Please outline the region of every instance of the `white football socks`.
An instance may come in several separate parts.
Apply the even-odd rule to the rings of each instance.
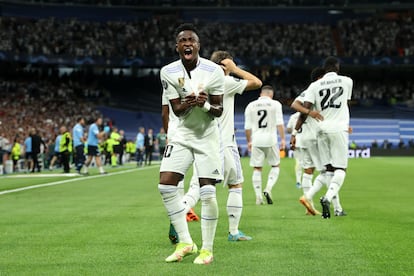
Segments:
[[[230,234],[234,235],[238,234],[238,228],[242,213],[243,206],[242,195],[242,188],[229,188],[229,191],[227,203],[227,212],[229,220],[229,230]]]
[[[277,181],[278,180],[279,172],[280,171],[279,167],[272,167],[269,172],[267,184],[265,190],[266,192],[271,193],[273,187]]]
[[[302,166],[301,166],[299,161],[295,157],[295,169],[296,183],[298,183],[302,184],[301,181],[301,180],[303,177],[303,171]]]
[[[185,195],[184,194],[183,200],[186,206],[186,213],[188,213],[188,211],[196,205],[200,198],[200,190],[198,177],[193,175],[193,176],[191,179],[190,185],[189,189]]]
[[[262,175],[261,171],[257,170],[254,170],[252,176],[252,182],[253,186],[256,196],[256,198],[262,198]]]
[[[213,246],[215,235],[218,219],[218,206],[216,198],[216,190],[215,186],[211,185],[205,185],[200,188],[201,210],[201,219],[202,241],[202,249],[206,249],[212,252],[213,250]]]
[[[184,187],[184,179],[180,181],[179,181],[177,186],[178,192],[181,197],[184,197],[185,192]]]
[[[164,204],[171,222],[175,229],[179,237],[180,242],[192,244],[193,242],[189,232],[188,225],[186,219],[185,205],[182,201],[182,197],[179,196],[178,189],[176,186],[159,184],[158,187]]]
[[[316,193],[321,189],[324,184],[324,180],[325,178],[324,174],[320,173],[314,180],[312,187],[304,194],[306,199],[308,200],[312,200]]]
[[[304,195],[311,189],[312,185],[313,174],[311,174],[303,173],[302,180],[302,186],[301,184],[303,191]]]
[[[325,195],[325,196],[329,202],[331,202],[333,197],[338,194],[339,191],[344,181],[346,174],[345,170],[337,169],[334,172],[334,176],[333,176],[329,186],[328,190]]]

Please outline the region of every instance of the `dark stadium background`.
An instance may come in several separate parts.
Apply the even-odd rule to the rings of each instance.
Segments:
[[[201,32],[202,55],[208,58],[210,53],[218,48],[231,51],[237,64],[258,75],[265,83],[276,87],[276,98],[284,104],[285,121],[292,112],[289,106],[293,98],[307,86],[311,69],[321,64],[326,55],[337,55],[342,61],[342,73],[354,78],[354,96],[350,116],[356,120],[356,132],[349,140],[356,140],[358,147],[367,148],[375,138],[381,149],[384,140],[389,140],[399,154],[413,154],[414,124],[414,25],[413,21],[414,1],[317,1],[287,0],[283,1],[211,0],[192,1],[176,0],[143,1],[135,0],[110,0],[34,1],[2,1],[0,5],[1,23],[0,61],[2,106],[0,110],[1,132],[10,135],[5,127],[27,130],[26,119],[40,113],[59,124],[74,125],[72,118],[79,114],[88,114],[91,118],[99,112],[103,114],[107,122],[125,130],[129,139],[134,140],[139,126],[152,127],[156,134],[161,126],[161,89],[158,72],[163,65],[177,58],[173,45],[173,30],[180,22],[194,22]],[[238,138],[243,146],[242,113],[247,103],[258,97],[258,92],[252,92],[236,99]],[[15,101],[20,103],[17,107],[21,121],[4,121],[9,103]],[[90,43],[104,48],[108,46],[112,49],[95,56],[81,50],[73,50],[74,45],[80,49]],[[44,138],[51,139],[56,128],[38,121]],[[274,52],[279,41],[283,41],[285,48]],[[42,109],[33,109],[34,102],[41,102]],[[112,36],[105,35],[109,23]],[[404,144],[403,148],[397,149],[400,141]],[[133,30],[128,35],[128,26]],[[71,29],[70,24],[78,26]],[[124,40],[129,46],[122,45]]]

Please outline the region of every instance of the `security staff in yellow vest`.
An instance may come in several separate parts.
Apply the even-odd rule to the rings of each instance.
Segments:
[[[109,139],[111,140],[110,142],[112,146],[111,163],[111,164],[113,167],[117,166],[117,162],[119,154],[120,154],[122,149],[120,143],[120,142],[122,138],[118,131],[117,127],[113,127],[113,129]]]
[[[132,156],[135,156],[136,146],[134,142],[135,141],[129,140],[128,139],[126,146],[126,162],[128,162],[130,161]]]
[[[13,170],[16,171],[17,169],[17,165],[19,158],[20,160],[21,154],[21,146],[19,142],[19,138],[16,138],[14,142],[13,146],[11,150],[11,157],[13,161]]]
[[[62,166],[63,164],[64,173],[69,173],[70,171],[70,167],[69,163],[70,159],[70,155],[72,154],[72,138],[70,134],[70,133],[64,125],[60,129],[60,134],[62,135],[60,140],[59,151],[61,158]]]

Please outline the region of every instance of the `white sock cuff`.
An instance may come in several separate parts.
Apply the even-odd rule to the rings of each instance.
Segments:
[[[158,187],[159,190],[161,194],[170,193],[172,193],[177,192],[178,188],[176,186],[172,185],[159,184]]]
[[[334,174],[333,174],[336,179],[338,177],[344,179],[346,175],[346,172],[345,171],[341,169],[336,169],[338,170],[335,170]]]
[[[216,196],[216,189],[214,185],[205,185],[201,187],[200,188],[200,198],[201,200],[205,200],[213,198],[217,197]]]

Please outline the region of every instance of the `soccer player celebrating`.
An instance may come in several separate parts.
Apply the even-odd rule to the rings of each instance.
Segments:
[[[244,180],[237,144],[235,139],[234,126],[234,99],[236,94],[241,94],[245,91],[258,89],[262,86],[262,82],[254,75],[242,69],[235,64],[231,55],[225,51],[214,51],[210,59],[221,66],[225,73],[225,81],[223,101],[223,114],[219,119],[220,132],[221,136],[221,141],[224,153],[224,184],[228,185],[229,191],[227,203],[227,212],[229,220],[229,230],[228,241],[238,241],[251,240],[251,237],[246,235],[238,229],[242,213],[243,206],[242,195],[242,184]],[[238,76],[233,78],[230,74]]]
[[[194,264],[210,264],[213,260],[213,245],[218,217],[218,209],[215,184],[218,180],[222,180],[219,147],[219,132],[216,117],[220,117],[223,111],[222,105],[223,101],[224,77],[223,70],[216,64],[199,56],[200,44],[196,29],[192,24],[181,24],[176,31],[176,50],[181,58],[161,68],[160,76],[165,94],[171,105],[172,110],[179,119],[174,135],[168,138],[168,143],[161,163],[159,189],[162,198],[171,222],[179,237],[180,241],[176,246],[175,252],[166,258],[166,262],[173,262],[180,261],[186,256],[197,252],[197,246],[193,241],[189,232],[183,200],[178,191],[177,185],[194,161],[200,185],[202,239],[203,243],[198,257],[194,260]]]
[[[265,158],[272,167],[269,173],[266,187],[263,192],[268,204],[273,204],[272,196],[271,192],[273,187],[277,181],[279,175],[280,153],[280,149],[285,149],[285,137],[282,107],[281,103],[273,99],[274,91],[271,85],[266,85],[262,87],[260,97],[256,100],[248,104],[245,110],[245,132],[249,151],[251,151],[250,166],[254,167],[252,179],[253,184],[256,195],[256,205],[263,204],[262,191],[262,169]],[[276,133],[276,129],[281,139],[280,148],[277,147],[278,141]]]
[[[349,126],[350,117],[349,112],[348,102],[351,98],[352,94],[353,81],[349,77],[338,75],[339,69],[339,60],[334,57],[328,57],[324,62],[324,67],[326,74],[320,79],[312,83],[307,89],[304,99],[304,108],[307,108],[309,112],[313,106],[320,112],[324,119],[318,123],[320,131],[318,133],[318,146],[322,164],[326,166],[327,171],[332,171],[333,175],[327,192],[320,200],[322,208],[322,217],[326,219],[330,217],[330,204],[332,200],[338,193],[345,179],[348,160],[348,144],[350,127]]]
[[[300,154],[300,150],[299,152],[298,147],[295,148],[297,149],[293,152],[293,156],[295,160],[295,168],[294,166],[296,181],[296,186],[297,188],[301,188],[302,176],[302,167],[300,159],[301,159]],[[300,112],[296,112],[290,116],[288,122],[286,126],[287,133],[291,134],[293,130],[300,115]]]

